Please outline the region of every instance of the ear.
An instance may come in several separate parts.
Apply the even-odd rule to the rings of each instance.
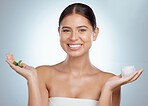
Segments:
[[[96,28],[93,35],[93,41],[95,41],[96,40],[99,33],[99,28],[97,26]]]
[[[60,27],[58,27],[58,32],[60,36]]]

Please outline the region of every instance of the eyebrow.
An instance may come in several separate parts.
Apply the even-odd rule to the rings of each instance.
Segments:
[[[63,26],[62,29],[66,28],[70,28],[69,29],[71,28],[67,26]]]
[[[84,27],[88,29],[88,27],[84,25],[76,27],[79,28]]]
[[[80,28],[84,27],[88,29],[88,27],[84,25],[76,27],[79,28]],[[67,28],[71,29],[71,27],[65,26],[63,26],[62,29]]]

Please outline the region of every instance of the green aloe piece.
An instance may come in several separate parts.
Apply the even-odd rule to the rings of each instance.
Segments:
[[[18,63],[19,66],[22,61],[21,59]]]
[[[22,67],[24,66],[20,65],[21,68],[24,68]]]
[[[22,68],[24,67],[20,64],[22,61],[21,59],[18,63],[17,63],[15,60],[13,64]]]
[[[19,65],[18,64],[15,60],[13,64],[15,65]]]

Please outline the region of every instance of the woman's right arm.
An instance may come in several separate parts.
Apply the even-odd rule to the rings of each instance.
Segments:
[[[20,66],[15,66],[13,63],[15,60],[13,55],[9,53],[5,56],[7,56],[7,60],[6,61],[10,66],[13,70],[14,70],[19,74],[23,76],[27,81],[28,89],[28,106],[48,106],[48,92],[45,85],[45,81],[43,77],[44,77],[43,74],[43,68],[41,67],[37,67],[36,69],[23,63],[20,65],[23,65],[23,68],[18,67]]]
[[[38,81],[40,93],[41,94],[42,106],[49,106],[48,101],[48,93],[49,95],[46,84],[47,80],[46,78],[50,76],[49,75],[47,72],[48,72],[46,68],[47,67],[41,66],[37,67],[36,68],[38,77]],[[49,81],[48,82],[49,84]]]
[[[39,82],[37,77],[32,77],[27,80],[28,90],[28,106],[43,106],[42,103],[41,94],[39,88]]]

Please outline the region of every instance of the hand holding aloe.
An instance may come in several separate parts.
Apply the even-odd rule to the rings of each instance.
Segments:
[[[10,65],[11,68],[17,72],[17,73],[21,75],[28,80],[32,79],[33,77],[33,79],[37,78],[37,74],[36,69],[32,67],[27,65],[28,64],[22,63],[21,64],[22,60],[21,60],[18,62],[16,62],[14,56],[12,54],[8,53],[6,56],[7,58],[6,62]]]

